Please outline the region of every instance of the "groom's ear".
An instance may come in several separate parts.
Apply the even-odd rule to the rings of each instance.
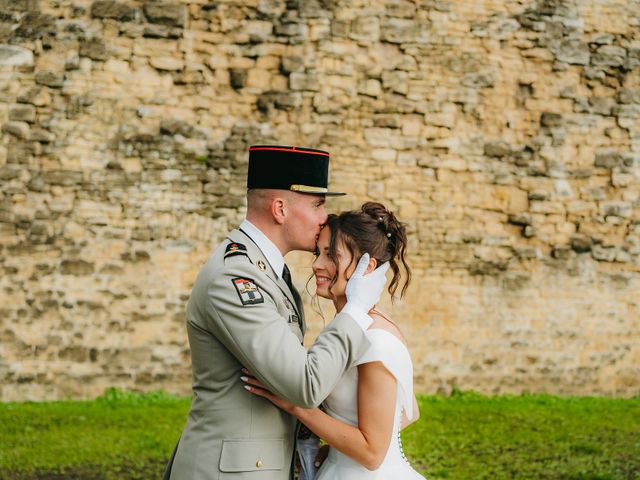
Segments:
[[[285,220],[286,214],[286,201],[280,197],[276,197],[272,199],[271,206],[271,214],[274,220],[278,224],[283,224]]]

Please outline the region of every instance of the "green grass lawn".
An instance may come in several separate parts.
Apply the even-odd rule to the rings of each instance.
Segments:
[[[420,396],[421,419],[402,433],[405,451],[416,468],[432,479],[567,479],[571,480],[640,479],[640,399],[580,398],[565,398],[542,395],[488,397],[466,392],[448,397]],[[0,404],[0,479],[158,479],[181,431],[189,408],[190,400],[160,393],[142,394],[111,390],[100,399],[85,402],[9,403]]]

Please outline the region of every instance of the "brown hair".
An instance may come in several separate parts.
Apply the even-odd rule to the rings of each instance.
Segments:
[[[336,251],[338,241],[342,241],[353,257],[352,262],[356,261],[362,254],[367,253],[377,261],[378,266],[385,262],[389,262],[393,277],[388,289],[392,302],[401,280],[400,265],[405,269],[405,279],[399,296],[403,298],[411,278],[411,272],[405,258],[407,243],[406,225],[400,222],[393,213],[380,203],[374,202],[365,202],[360,210],[348,211],[337,214],[329,214],[326,225],[330,230],[330,238],[328,255],[338,267]],[[329,288],[331,288],[338,277],[333,278]]]

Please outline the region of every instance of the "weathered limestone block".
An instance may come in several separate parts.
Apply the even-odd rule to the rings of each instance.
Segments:
[[[183,70],[184,66],[184,60],[181,58],[172,57],[168,56],[159,56],[161,57],[152,56],[149,60],[150,65],[155,68],[159,70],[168,71],[178,71]]]
[[[589,46],[577,39],[565,39],[560,42],[554,47],[552,49],[558,61],[576,65],[588,65],[590,61],[590,53]]]
[[[619,188],[625,188],[637,182],[638,176],[631,173],[623,172],[618,169],[613,169],[611,173],[611,182],[612,186]]]
[[[280,36],[284,36],[289,37],[289,41],[292,43],[300,43],[307,39],[309,35],[309,30],[306,24],[299,22],[283,22],[275,25],[274,34]]]
[[[52,15],[42,14],[38,12],[29,12],[22,17],[20,24],[13,34],[18,37],[22,37],[30,39],[41,39],[46,36],[56,36],[56,30],[55,19]]]
[[[610,45],[606,45],[599,48],[593,55],[591,61],[593,65],[609,67],[619,67],[623,65],[626,57],[626,50],[621,47]]]
[[[12,121],[5,123],[2,127],[2,131],[10,134],[20,139],[27,139],[29,135],[30,128],[28,123],[20,121]]]
[[[315,73],[300,73],[296,72],[290,74],[289,81],[289,87],[293,90],[299,91],[303,90],[308,91],[320,91],[319,79]]]
[[[255,68],[247,71],[245,82],[245,87],[259,91],[269,90],[272,86],[272,76],[268,69],[259,69]]]
[[[187,122],[173,118],[168,119],[162,119],[160,126],[160,134],[173,135],[179,134],[185,137],[189,137],[193,136],[195,132],[195,128]]]
[[[349,37],[355,40],[369,42],[373,43],[379,41],[381,30],[379,17],[375,16],[363,16],[355,19],[352,23]]]
[[[176,2],[151,0],[145,2],[143,9],[145,15],[150,22],[175,27],[184,27],[187,19],[187,6]]]
[[[60,270],[63,275],[85,276],[93,273],[95,268],[93,263],[84,260],[78,259],[65,259],[60,264]]]
[[[7,12],[31,12],[38,11],[39,7],[39,0],[0,0],[0,10]]]
[[[609,262],[613,262],[616,260],[617,252],[615,247],[605,247],[600,245],[596,245],[591,249],[592,256],[595,260]]]
[[[523,213],[521,214],[509,214],[508,219],[509,223],[516,225],[523,226],[528,226],[533,224],[533,219],[531,215],[527,213]]]
[[[142,34],[143,37],[148,38],[158,38],[177,39],[181,37],[183,33],[183,29],[178,27],[173,27],[168,25],[154,24],[148,24],[150,25],[145,25]],[[137,34],[132,36],[138,36]]]
[[[64,84],[64,73],[57,73],[49,71],[38,71],[35,75],[35,80],[38,84],[47,86],[53,88],[62,88]]]
[[[428,43],[429,39],[429,25],[425,23],[412,19],[390,17],[386,17],[382,22],[380,28],[380,35],[381,39],[390,43]]]
[[[284,110],[293,110],[301,106],[302,98],[300,92],[278,92],[270,91],[259,96],[257,104],[260,110],[266,112],[273,108]]]
[[[616,116],[620,118],[631,119],[635,120],[640,119],[640,104],[630,104],[628,105],[619,105],[614,107],[612,113]]]
[[[611,168],[623,165],[623,156],[621,153],[614,151],[607,152],[596,153],[595,164],[596,167],[605,168]]]
[[[505,142],[501,141],[494,141],[485,143],[484,148],[484,154],[491,157],[503,157],[509,155],[512,151],[510,145]]]
[[[391,147],[398,144],[401,139],[401,134],[397,129],[389,128],[366,128],[364,131],[364,138],[368,144],[374,147]]]
[[[416,18],[416,7],[414,3],[406,0],[401,0],[399,1],[385,4],[385,15],[389,17],[408,18]]]
[[[580,253],[586,253],[592,250],[593,242],[589,236],[578,234],[571,236],[571,247],[575,252]]]
[[[398,71],[387,71],[385,70],[382,74],[382,84],[384,88],[393,92],[405,95],[409,92],[409,88],[408,75],[406,72]]]
[[[612,216],[616,217],[629,218],[631,217],[633,212],[633,208],[631,204],[627,202],[615,201],[610,201],[606,202],[602,202],[601,207],[602,214],[606,217]]]
[[[81,184],[85,175],[79,171],[57,170],[53,170],[51,171],[44,171],[40,174],[44,182],[49,185],[60,186],[72,186]]]
[[[611,115],[613,107],[616,104],[612,98],[602,97],[592,97],[588,99],[591,106],[591,111],[594,113],[607,116]]]
[[[382,89],[380,81],[373,79],[368,79],[359,83],[358,88],[358,93],[366,95],[373,97],[377,97],[382,93]]]
[[[16,179],[20,178],[21,174],[22,174],[23,170],[20,166],[16,165],[9,165],[0,167],[0,180],[7,181]]]
[[[623,104],[640,104],[640,88],[621,88],[618,92],[618,101]]]
[[[547,127],[557,127],[562,126],[563,122],[562,115],[557,113],[547,112],[543,112],[540,118],[540,125]]]
[[[81,56],[87,57],[93,60],[104,61],[109,58],[109,52],[107,47],[103,40],[98,38],[93,38],[88,40],[87,40],[80,43],[79,54]]]
[[[136,9],[125,3],[113,0],[98,0],[93,3],[91,7],[91,15],[95,18],[102,18],[113,19],[126,22],[134,20],[136,16]]]
[[[14,243],[16,239],[16,225],[12,223],[0,222],[0,245],[10,245]]]
[[[457,107],[453,103],[448,103],[443,105],[440,111],[425,113],[425,124],[440,127],[452,128],[456,124],[457,111]]]
[[[45,107],[51,105],[51,95],[47,88],[43,88],[42,86],[37,86],[30,89],[23,94],[17,97],[17,101],[24,104],[31,104],[37,107]]]
[[[283,56],[281,60],[281,71],[286,74],[294,72],[303,72],[305,67],[304,62],[304,58],[300,56],[292,55]]]
[[[12,107],[9,112],[9,119],[13,121],[22,121],[30,123],[34,122],[36,118],[36,111],[33,105],[23,105],[19,104]]]
[[[273,24],[268,21],[257,20],[253,20],[246,23],[246,31],[249,36],[249,41],[252,43],[259,43],[268,42],[271,37],[273,33]]]
[[[560,245],[552,248],[551,256],[558,260],[568,260],[572,258],[575,254],[569,246]]]
[[[20,47],[20,46],[0,44],[0,66],[29,66],[33,65],[34,60],[32,51],[26,48]]]

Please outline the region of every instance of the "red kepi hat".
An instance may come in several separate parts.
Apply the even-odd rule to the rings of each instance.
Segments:
[[[331,196],[345,195],[345,193],[328,191],[328,183],[329,153],[325,151],[293,146],[261,145],[249,146],[249,164],[247,182],[247,188],[283,189],[297,192]]]

